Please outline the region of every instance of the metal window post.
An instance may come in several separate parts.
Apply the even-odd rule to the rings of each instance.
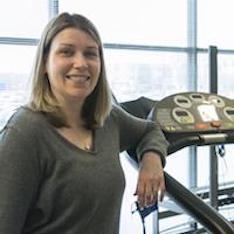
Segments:
[[[218,209],[218,160],[217,155],[215,150],[215,146],[210,146],[210,188],[209,192],[210,198],[210,205],[216,209]],[[218,92],[218,84],[217,65],[217,51],[218,53],[217,47],[213,46],[209,46],[209,72],[210,88],[210,92],[213,93],[217,94]]]
[[[188,45],[189,49],[188,56],[188,74],[189,90],[196,91],[197,91],[197,1],[195,0],[188,0]],[[197,186],[197,149],[194,145],[189,148],[189,188],[196,188]]]
[[[49,19],[53,18],[54,16],[58,15],[59,11],[59,0],[48,0],[48,9]]]

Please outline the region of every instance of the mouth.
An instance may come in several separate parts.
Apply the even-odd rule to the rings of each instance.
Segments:
[[[87,81],[90,80],[90,76],[86,75],[70,74],[72,75],[67,75],[65,76],[67,80],[68,79],[74,81],[74,82],[79,84],[83,84]]]

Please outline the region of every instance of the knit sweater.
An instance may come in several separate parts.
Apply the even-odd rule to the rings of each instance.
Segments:
[[[119,153],[131,147],[137,146],[137,153],[139,161],[143,153],[149,150],[155,150],[164,161],[167,143],[161,132],[155,123],[138,119],[128,114],[119,108],[113,107],[110,115],[105,122],[103,127],[96,129],[94,135],[94,151],[85,151],[75,146],[66,139],[50,124],[42,113],[32,111],[25,107],[21,107],[9,121],[1,133],[0,140],[0,233],[5,234],[119,234],[119,221],[121,204],[125,183],[123,171],[119,159]]]

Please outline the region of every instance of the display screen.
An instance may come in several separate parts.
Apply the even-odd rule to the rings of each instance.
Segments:
[[[195,99],[202,99],[202,96],[198,95],[193,95],[191,96]]]
[[[203,105],[199,105],[197,108],[202,120],[205,122],[216,121],[220,120],[219,119],[218,115],[216,111],[216,107],[214,105],[210,105],[204,104]]]
[[[227,114],[232,115],[234,115],[234,110],[227,110],[227,112],[226,110]]]
[[[178,99],[178,102],[181,103],[188,103],[188,101],[184,99]]]
[[[188,113],[184,111],[177,111],[175,112],[177,116],[181,117],[184,116],[188,116]]]

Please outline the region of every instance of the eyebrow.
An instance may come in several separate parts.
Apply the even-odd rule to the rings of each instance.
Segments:
[[[72,47],[76,47],[72,44],[66,43],[61,43],[60,46],[65,46]],[[91,49],[97,49],[98,51],[98,46],[92,45],[94,46],[89,46],[86,48]]]

